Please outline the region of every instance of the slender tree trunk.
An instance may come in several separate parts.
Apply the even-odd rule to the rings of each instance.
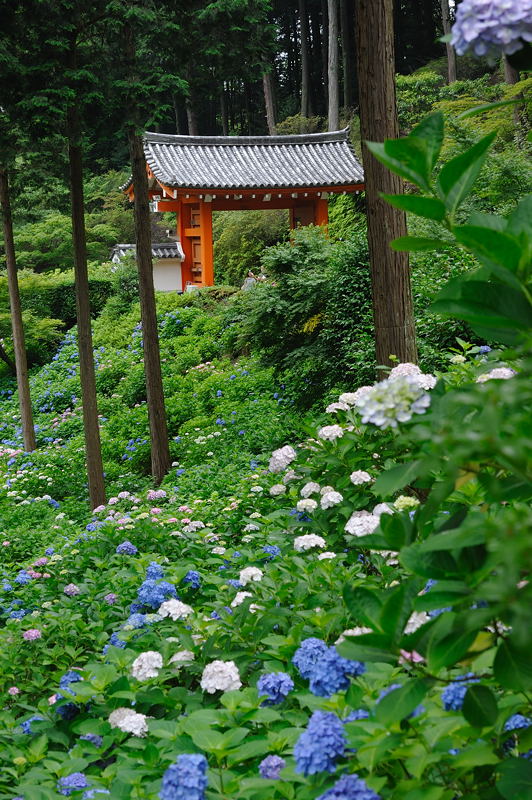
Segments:
[[[199,135],[199,127],[198,122],[197,113],[191,101],[187,100],[186,104],[186,108],[188,125],[189,135],[195,136]]]
[[[224,136],[229,135],[229,123],[227,101],[226,91],[224,82],[222,84],[219,97],[220,101],[220,108],[222,128],[222,132]]]
[[[324,89],[324,100],[327,107],[328,105],[328,24],[328,17],[327,6],[328,0],[321,0],[321,14],[323,27],[322,36],[321,64],[322,76],[322,81]]]
[[[448,66],[448,83],[451,84],[457,80],[457,76],[456,53],[450,42],[446,42],[446,47]],[[449,0],[440,0],[440,2],[444,33],[446,36],[451,33],[451,21],[449,4]]]
[[[343,105],[345,109],[353,108],[355,100],[353,75],[355,71],[355,55],[353,45],[352,17],[353,17],[351,0],[340,0],[340,18],[342,53],[343,89]]]
[[[275,111],[273,78],[271,72],[265,70],[262,77],[265,107],[267,124],[269,135],[275,135],[276,131]]]
[[[307,0],[298,0],[300,19],[301,53],[301,116],[307,118],[312,116],[312,106],[310,94],[310,59],[309,36],[309,25],[307,5]]]
[[[408,253],[396,252],[390,249],[389,242],[396,237],[407,234],[405,214],[389,205],[378,195],[382,192],[395,194],[402,192],[402,181],[371,156],[364,142],[397,137],[399,133],[395,96],[392,0],[357,0],[357,47],[362,148],[366,190],[368,236],[372,283],[373,308],[377,364],[382,365],[390,364],[390,356],[394,355],[402,362],[416,362],[417,356]]]
[[[328,57],[328,131],[336,131],[339,127],[339,91],[338,68],[338,0],[328,0],[328,20],[329,34]]]
[[[519,71],[512,66],[509,62],[506,56],[503,56],[503,61],[505,82],[511,85],[513,85],[519,81]]]
[[[36,446],[31,402],[24,333],[20,300],[14,244],[8,173],[7,169],[0,167],[0,203],[3,221],[4,245],[6,256],[6,261],[13,341],[18,392],[24,446],[25,452],[31,452]],[[6,353],[4,359],[10,361]]]
[[[89,494],[91,509],[105,503],[105,490],[99,428],[90,310],[84,210],[82,155],[79,114],[77,107],[71,107],[68,114],[68,140],[71,198],[77,319],[78,343],[83,410],[83,415]]]
[[[130,126],[128,133],[134,190],[134,205],[136,240],[136,258],[138,271],[142,326],[144,364],[150,432],[152,474],[156,485],[160,484],[170,465],[170,458],[161,368],[153,274],[151,234],[148,187],[145,158],[143,148],[142,138],[136,131],[135,126]]]

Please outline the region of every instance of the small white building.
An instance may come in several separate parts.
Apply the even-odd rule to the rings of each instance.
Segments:
[[[160,244],[156,243],[152,244],[153,271],[154,285],[156,291],[169,292],[184,292],[181,265],[185,257],[180,241],[169,241]],[[110,260],[114,263],[118,263],[128,254],[135,254],[135,244],[118,244],[113,247]]]

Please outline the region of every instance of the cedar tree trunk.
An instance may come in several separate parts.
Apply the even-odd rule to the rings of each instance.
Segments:
[[[134,191],[134,207],[136,238],[136,258],[138,271],[141,312],[144,362],[151,445],[151,456],[152,474],[156,485],[160,484],[170,466],[170,459],[161,368],[153,275],[152,252],[148,186],[146,167],[142,138],[136,131],[135,126],[130,126],[128,132]]]
[[[300,20],[301,58],[301,116],[307,118],[312,116],[312,107],[310,95],[310,63],[309,40],[309,24],[307,6],[306,0],[298,0]]]
[[[36,445],[31,403],[27,362],[17,272],[10,201],[8,173],[7,169],[0,167],[0,202],[2,214],[8,285],[16,373],[24,446],[26,453],[34,450]],[[8,358],[6,353],[4,360]]]
[[[338,0],[328,0],[328,110],[328,131],[336,131],[339,127],[339,92],[338,69]]]
[[[268,71],[264,71],[262,77],[266,116],[269,135],[275,135],[276,131],[274,93],[272,73]]]
[[[70,177],[72,228],[74,256],[78,341],[80,374],[89,494],[92,509],[105,503],[105,492],[98,417],[90,309],[84,210],[82,152],[80,141],[80,123],[77,108],[71,107],[68,113],[68,146]]]
[[[408,253],[392,251],[389,244],[392,239],[406,234],[406,218],[404,212],[394,208],[380,198],[379,193],[402,193],[402,181],[372,157],[365,145],[365,140],[378,141],[399,136],[395,96],[392,0],[358,0],[356,17],[357,53],[362,150],[366,189],[368,240],[371,271],[377,365],[391,364],[390,356],[394,355],[402,362],[416,362],[417,356]]]
[[[450,84],[456,81],[457,79],[456,53],[450,42],[446,42],[446,47],[448,66],[448,83]],[[441,10],[443,25],[443,29],[446,36],[451,33],[451,20],[450,15],[449,0],[440,0]]]

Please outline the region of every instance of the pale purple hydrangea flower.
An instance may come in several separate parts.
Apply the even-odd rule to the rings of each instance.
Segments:
[[[390,427],[395,428],[402,422],[410,420],[414,414],[423,414],[430,405],[430,397],[420,386],[415,375],[406,374],[386,379],[378,383],[368,391],[357,401],[356,406],[362,418],[362,423],[371,423],[383,429]]]
[[[287,765],[284,759],[277,755],[269,755],[263,759],[259,765],[259,773],[261,777],[265,779],[276,780],[280,780],[280,771]]]
[[[532,0],[462,0],[456,11],[456,20],[452,30],[451,43],[459,55],[470,52],[479,57],[485,56],[489,61],[494,62],[503,54],[511,55],[523,47],[525,42],[532,42]]]
[[[77,595],[80,594],[80,588],[76,585],[73,583],[71,583],[66,586],[65,587],[63,591],[66,596],[72,597]]]

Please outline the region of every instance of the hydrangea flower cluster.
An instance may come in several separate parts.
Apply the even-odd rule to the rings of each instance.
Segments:
[[[261,676],[257,683],[257,688],[259,697],[267,696],[267,698],[261,705],[276,705],[282,703],[287,696],[294,688],[294,684],[290,676],[287,673],[280,672],[276,673],[271,673]]]
[[[155,580],[163,578],[164,574],[164,571],[162,566],[153,560],[149,565],[146,571],[146,580]]]
[[[138,737],[144,737],[148,731],[146,720],[146,716],[136,712],[133,709],[122,707],[111,712],[108,720],[111,727],[115,727],[125,732],[130,733]]]
[[[410,420],[414,414],[423,414],[430,404],[430,397],[420,386],[418,380],[414,375],[407,374],[388,378],[378,383],[365,393],[357,400],[356,407],[362,418],[363,423],[371,423],[383,429],[390,427],[394,428],[398,427],[398,423]]]
[[[329,697],[338,691],[348,688],[350,675],[362,675],[366,669],[363,663],[346,659],[340,656],[334,647],[329,647],[322,640],[312,637],[303,641],[293,657],[292,662],[298,670],[302,677],[310,681],[309,688],[313,694],[323,697]]]
[[[69,796],[75,791],[80,791],[78,790],[89,788],[90,785],[84,773],[80,772],[75,772],[70,775],[59,779],[57,785],[57,789],[60,795]]]
[[[348,775],[344,775],[328,790],[317,798],[317,800],[380,800],[380,796],[370,789],[365,782],[355,773]]]
[[[274,451],[271,456],[269,463],[269,471],[273,473],[278,473],[285,469],[297,456],[296,452],[293,447],[287,445]]]
[[[321,537],[315,534],[307,534],[297,537],[294,541],[294,549],[298,552],[302,552],[317,547],[324,548],[326,544],[325,540]]]
[[[344,429],[339,425],[331,425],[329,426],[324,426],[318,430],[318,437],[326,441],[334,442],[337,438],[341,438],[344,434]]]
[[[239,576],[239,581],[242,586],[244,586],[251,582],[261,582],[263,575],[263,571],[256,567],[251,566],[247,567],[240,571]]]
[[[525,729],[532,726],[532,719],[520,714],[514,714],[505,722],[503,730],[506,732],[512,731],[520,729]]]
[[[160,617],[164,618],[169,617],[174,621],[185,618],[193,613],[192,607],[176,599],[171,599],[162,603],[157,612]]]
[[[156,651],[147,651],[140,654],[132,663],[132,676],[141,682],[158,676],[159,672],[163,665],[163,660],[161,654]]]
[[[182,754],[177,757],[176,762],[169,767],[164,774],[159,795],[160,800],[204,800],[207,784],[207,761],[204,755],[195,753],[196,754]]]
[[[442,692],[442,700],[445,710],[448,711],[454,710],[455,711],[461,710],[467,690],[469,684],[476,682],[478,682],[479,678],[475,678],[474,673],[468,673],[460,679],[457,679],[447,686]]]
[[[133,555],[137,555],[138,551],[137,547],[130,542],[129,540],[125,540],[125,541],[118,545],[115,552],[118,554]]]
[[[147,579],[141,585],[138,590],[137,598],[140,606],[148,606],[154,609],[159,608],[162,603],[169,597],[176,598],[177,594],[175,586],[167,581],[163,581],[157,582],[156,580]]]
[[[451,43],[459,55],[470,52],[479,57],[486,56],[490,62],[494,62],[504,53],[510,55],[523,47],[524,42],[532,42],[532,0],[463,0],[457,7],[455,24],[452,29]]]
[[[230,691],[239,689],[242,685],[238,669],[235,663],[231,661],[216,660],[208,664],[204,668],[200,683],[201,688],[208,693],[212,694],[218,691]]]
[[[337,505],[343,501],[343,495],[339,492],[333,490],[322,494],[320,502],[321,508],[324,510],[328,509]]]
[[[345,531],[357,537],[361,537],[372,533],[378,526],[380,521],[378,516],[362,511],[356,511],[351,516],[344,527]]]
[[[296,761],[296,772],[301,773],[306,776],[322,772],[333,772],[336,767],[336,760],[344,754],[346,745],[346,737],[342,721],[333,713],[318,710],[313,713],[309,721],[307,728],[300,736],[294,748],[294,754]]]
[[[265,779],[276,780],[280,780],[280,772],[286,765],[285,760],[279,756],[275,755],[269,755],[260,762],[259,767],[259,773],[261,777]]]

